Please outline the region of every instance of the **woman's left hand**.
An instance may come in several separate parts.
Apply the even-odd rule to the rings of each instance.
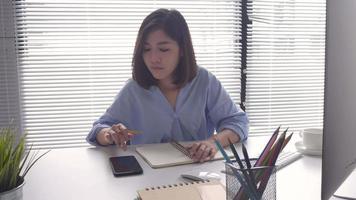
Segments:
[[[209,139],[207,140],[200,141],[192,144],[186,149],[188,149],[193,160],[197,162],[204,162],[213,159],[216,153],[217,153],[217,149],[213,140]]]

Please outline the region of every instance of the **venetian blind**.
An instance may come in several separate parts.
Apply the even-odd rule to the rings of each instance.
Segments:
[[[92,124],[105,110],[112,102],[114,98],[127,79],[131,77],[131,61],[135,41],[139,27],[144,17],[157,8],[174,8],[180,11],[185,17],[190,28],[197,58],[198,64],[207,68],[219,78],[234,100],[239,104],[240,82],[240,47],[238,43],[240,35],[240,1],[234,1],[213,0],[207,1],[166,1],[78,0],[15,0],[14,5],[16,16],[19,72],[20,82],[23,125],[28,134],[27,141],[34,144],[34,148],[55,148],[81,146],[86,146],[85,137],[91,128]]]
[[[251,134],[270,134],[280,125],[285,128],[290,127],[290,130],[299,130],[306,127],[322,128],[323,120],[324,69],[325,45],[325,20],[326,4],[325,0],[314,0],[310,1],[300,0],[254,0],[248,2],[249,18],[251,22],[248,26],[247,82],[246,106],[250,121],[250,130]]]

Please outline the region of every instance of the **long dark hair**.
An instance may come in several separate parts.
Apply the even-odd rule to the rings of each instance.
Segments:
[[[178,43],[180,50],[180,59],[178,65],[173,73],[173,83],[180,87],[182,87],[193,79],[197,73],[197,66],[194,51],[188,26],[184,18],[179,11],[172,9],[170,10],[161,8],[148,15],[143,21],[139,30],[135,46],[132,64],[133,69],[132,72],[132,78],[142,87],[146,89],[153,85],[157,85],[158,81],[152,75],[145,64],[143,58],[144,43],[149,33],[158,30],[162,30],[172,39]]]

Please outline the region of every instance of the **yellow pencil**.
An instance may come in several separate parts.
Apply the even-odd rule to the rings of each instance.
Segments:
[[[126,129],[128,133],[135,135],[137,134],[141,134],[142,132],[143,131],[129,129]]]

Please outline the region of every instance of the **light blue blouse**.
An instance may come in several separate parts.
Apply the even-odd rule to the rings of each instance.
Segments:
[[[113,124],[122,123],[128,128],[142,131],[142,134],[135,135],[130,144],[156,143],[168,142],[172,139],[179,141],[184,141],[203,140],[208,138],[213,135],[215,130],[219,132],[226,128],[231,129],[240,136],[241,140],[245,140],[248,135],[248,119],[246,113],[237,107],[216,77],[205,69],[199,67],[197,75],[194,79],[181,89],[176,100],[176,108],[175,111],[157,86],[152,86],[147,90],[139,86],[134,80],[130,79],[127,83],[121,90],[113,103],[99,119],[93,123],[93,127],[87,137],[87,141],[93,145],[98,145],[96,138],[97,133],[103,128],[112,126]]]

